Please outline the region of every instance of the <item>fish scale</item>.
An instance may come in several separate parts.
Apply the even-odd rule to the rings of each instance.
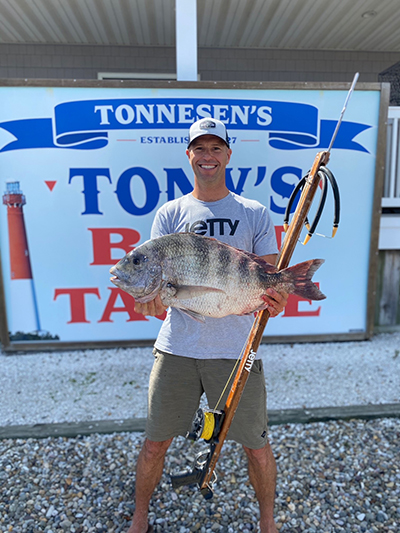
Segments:
[[[324,261],[320,259],[310,260],[278,272],[276,268],[255,255],[233,247],[215,239],[191,233],[176,233],[163,236],[146,242],[130,252],[120,261],[109,270],[112,275],[111,281],[118,287],[132,295],[139,302],[147,302],[159,294],[164,305],[174,307],[189,315],[196,320],[204,321],[204,317],[220,318],[231,314],[238,315],[249,314],[266,308],[265,294],[268,288],[295,294],[307,299],[322,300],[325,296],[311,280],[314,273]]]

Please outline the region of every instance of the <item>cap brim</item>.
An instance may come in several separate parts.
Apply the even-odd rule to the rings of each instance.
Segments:
[[[200,137],[204,135],[211,135],[216,137],[220,139],[226,144],[229,149],[230,147],[229,142],[224,138],[216,134],[208,132],[200,132],[192,138],[189,142],[187,146],[188,149],[190,145],[191,145],[193,141]]]

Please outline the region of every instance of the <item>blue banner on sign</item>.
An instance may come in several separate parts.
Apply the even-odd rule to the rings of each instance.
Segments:
[[[317,107],[300,103],[259,100],[194,99],[186,98],[153,99],[144,99],[105,99],[67,102],[57,105],[54,109],[54,118],[41,118],[17,120],[0,123],[0,127],[12,134],[16,139],[4,146],[0,152],[33,148],[63,148],[89,150],[104,148],[108,143],[108,132],[115,130],[183,129],[187,131],[192,123],[199,118],[211,116],[223,121],[227,126],[229,132],[239,130],[254,130],[267,132],[270,146],[282,150],[300,150],[310,148],[328,148],[337,121],[319,120]],[[364,152],[369,150],[353,140],[357,135],[371,126],[352,122],[343,122],[333,147]]]

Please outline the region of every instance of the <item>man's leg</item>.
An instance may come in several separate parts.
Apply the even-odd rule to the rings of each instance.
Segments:
[[[261,533],[278,533],[274,519],[274,508],[276,484],[276,478],[277,472],[275,459],[270,446],[268,442],[262,449],[251,449],[243,446],[248,459],[248,468],[250,481],[254,489],[259,503],[260,513],[260,529]]]
[[[173,439],[160,442],[156,442],[146,439],[141,450],[138,458],[136,472],[135,495],[135,510],[132,523],[128,533],[146,533],[148,528],[148,512],[150,499],[162,475],[165,455]]]

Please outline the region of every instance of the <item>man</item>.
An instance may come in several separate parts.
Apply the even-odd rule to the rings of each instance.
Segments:
[[[253,322],[253,316],[230,316],[219,319],[207,317],[204,325],[178,310],[170,307],[155,344],[155,361],[150,378],[146,439],[138,458],[135,495],[136,505],[132,524],[128,533],[146,533],[154,530],[148,523],[148,508],[152,494],[162,475],[165,454],[174,437],[185,434],[190,427],[202,393],[206,393],[210,408],[214,406],[242,349]],[[225,125],[217,119],[205,118],[194,123],[189,130],[189,143],[186,153],[194,173],[194,188],[192,193],[167,203],[158,210],[152,227],[151,238],[175,232],[190,231],[213,237],[233,246],[255,253],[271,264],[275,264],[277,251],[274,228],[266,208],[256,201],[248,200],[230,192],[226,186],[225,171],[232,154]],[[248,459],[249,478],[254,488],[260,507],[260,532],[265,533],[278,533],[273,517],[276,477],[276,465],[267,437],[267,425],[265,380],[261,361],[256,359],[230,430],[227,437],[242,444]],[[268,288],[267,295],[267,307],[272,317],[278,315],[286,304],[287,295]],[[135,310],[145,315],[155,316],[163,313],[165,309],[159,297],[145,304],[136,303]]]

